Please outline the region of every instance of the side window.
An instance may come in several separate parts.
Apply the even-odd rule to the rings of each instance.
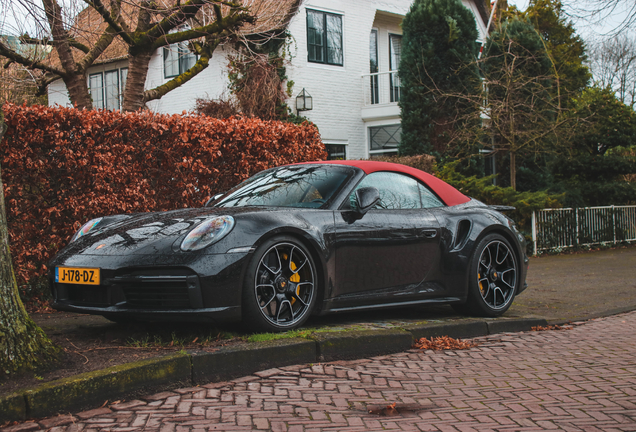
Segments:
[[[414,209],[421,208],[419,186],[417,181],[407,176],[401,174],[388,172],[378,172],[368,175],[356,188],[369,187],[375,187],[379,190],[381,199],[375,208],[386,209]]]
[[[446,206],[432,191],[422,184],[418,183],[420,193],[420,197],[422,204],[422,208],[428,208],[441,207]]]
[[[390,210],[403,209],[415,209],[445,206],[428,188],[414,179],[403,174],[388,172],[375,172],[367,176],[356,188],[371,187],[376,187],[379,191],[381,200],[376,206],[377,209],[386,209]]]

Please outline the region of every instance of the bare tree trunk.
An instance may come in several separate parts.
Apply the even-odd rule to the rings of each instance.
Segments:
[[[56,45],[56,51],[65,72],[62,78],[67,88],[70,100],[78,108],[92,108],[92,102],[89,94],[85,71],[79,69],[75,61],[69,42],[69,35],[67,31],[64,27],[61,8],[55,0],[43,0],[44,7],[54,40],[58,42]]]
[[[145,100],[144,95],[145,83],[147,75],[151,53],[147,52],[144,52],[130,57],[129,72],[127,77],[126,88],[124,93],[123,108],[122,106],[123,111],[136,111],[145,107]]]
[[[74,75],[63,79],[68,91],[70,100],[77,109],[92,109],[92,101],[88,89],[87,80],[85,75]]]
[[[32,320],[27,313],[20,299],[17,285],[13,270],[9,246],[9,240],[5,208],[3,183],[0,176],[0,372],[7,374],[20,370],[36,369],[44,366],[52,360],[58,351],[44,333]],[[6,130],[3,112],[0,107],[0,142]]]

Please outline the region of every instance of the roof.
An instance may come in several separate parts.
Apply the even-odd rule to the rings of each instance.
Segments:
[[[467,202],[471,199],[463,194],[455,188],[447,183],[436,177],[423,171],[404,165],[388,162],[384,162],[364,160],[340,160],[336,161],[306,162],[304,163],[345,165],[359,168],[367,174],[382,171],[387,171],[404,173],[421,181],[430,187],[433,191],[446,205],[451,206],[462,204]]]

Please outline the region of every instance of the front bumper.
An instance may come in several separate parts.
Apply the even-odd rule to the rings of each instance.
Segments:
[[[103,258],[93,264],[94,268],[99,266],[101,275],[101,285],[88,285],[57,283],[54,278],[55,266],[89,267],[87,262],[67,261],[63,263],[51,263],[49,275],[50,285],[54,302],[52,306],[59,310],[102,315],[112,319],[125,318],[149,321],[236,321],[241,319],[241,294],[244,266],[248,254],[204,255],[201,261],[171,267],[166,265],[156,266],[125,267],[125,260],[120,261],[114,258],[107,260]]]

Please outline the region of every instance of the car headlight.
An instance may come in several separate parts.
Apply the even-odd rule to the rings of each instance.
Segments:
[[[193,251],[202,249],[220,240],[228,234],[232,229],[234,225],[234,218],[231,216],[219,216],[217,217],[209,218],[205,220],[187,234],[180,246],[183,251]]]
[[[96,218],[89,221],[82,226],[75,234],[72,238],[71,241],[72,242],[89,233],[101,222],[103,218],[101,216],[100,218]]]

